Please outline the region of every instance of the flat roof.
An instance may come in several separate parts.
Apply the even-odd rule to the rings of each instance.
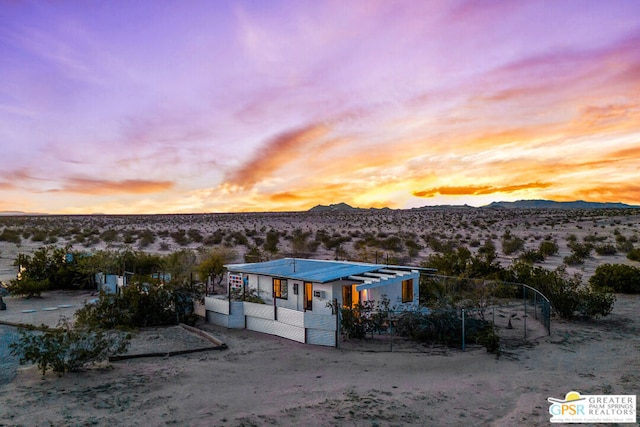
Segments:
[[[417,267],[364,263],[348,261],[317,260],[294,258],[285,258],[265,262],[225,265],[229,272],[239,273],[256,274],[297,280],[324,283],[342,279],[347,279],[351,276],[377,271],[383,269],[425,270]]]

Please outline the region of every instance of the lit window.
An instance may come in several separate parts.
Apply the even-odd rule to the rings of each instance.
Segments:
[[[414,297],[413,288],[413,279],[409,279],[407,280],[403,280],[402,283],[402,302],[405,303],[409,302],[413,302]]]
[[[281,279],[275,279],[274,277],[273,282],[273,297],[275,298],[288,299],[288,289],[287,280]]]

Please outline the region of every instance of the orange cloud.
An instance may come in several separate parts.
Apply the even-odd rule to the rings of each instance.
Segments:
[[[524,190],[546,188],[552,185],[549,183],[533,182],[525,184],[496,187],[487,185],[481,186],[474,185],[466,186],[445,186],[419,191],[413,192],[413,195],[417,197],[426,197],[424,198],[434,197],[438,195],[451,196],[486,195],[496,193],[509,193]]]
[[[574,123],[575,126],[590,133],[640,128],[640,106],[633,104],[620,104],[616,105],[594,106],[583,107],[579,116]]]
[[[280,192],[282,193],[277,193],[269,195],[269,200],[275,202],[284,202],[297,201],[301,199],[301,197],[293,193],[289,192]]]
[[[611,183],[607,185],[594,186],[581,189],[579,189],[573,192],[572,197],[587,200],[600,201],[604,200],[611,201],[620,202],[637,205],[640,204],[640,184],[626,183]]]
[[[270,176],[274,172],[286,164],[294,161],[304,153],[305,148],[309,145],[314,143],[327,134],[329,130],[325,125],[317,124],[313,124],[308,126],[283,133],[268,141],[266,145],[259,148],[252,158],[238,169],[227,174],[224,185],[243,189],[251,186]]]
[[[113,181],[78,178],[70,180],[61,190],[52,190],[56,191],[96,195],[115,194],[123,193],[142,194],[154,193],[163,191],[173,187],[173,183],[169,181],[131,180]]]

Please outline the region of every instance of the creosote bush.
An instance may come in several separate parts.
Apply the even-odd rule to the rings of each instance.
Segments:
[[[19,340],[10,344],[11,354],[19,357],[20,364],[35,363],[44,376],[48,369],[61,375],[67,372],[78,371],[88,364],[92,364],[107,360],[111,356],[122,354],[127,350],[131,336],[118,331],[108,331],[103,329],[82,327],[73,328],[67,320],[62,320],[56,329],[47,329],[42,332],[19,330]]]
[[[407,312],[400,315],[396,323],[396,329],[399,335],[406,336],[418,341],[433,344],[441,344],[449,346],[462,346],[462,319],[456,311],[447,310],[433,312],[429,314],[414,312]],[[483,344],[489,353],[499,354],[499,339],[490,321],[468,317],[465,321],[465,341],[469,343]]]
[[[598,289],[610,289],[614,292],[631,294],[640,293],[640,268],[635,267],[622,264],[605,264],[597,267],[595,274],[591,277],[589,281],[592,286]]]

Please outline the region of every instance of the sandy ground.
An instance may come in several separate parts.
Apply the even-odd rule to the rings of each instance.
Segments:
[[[22,367],[13,381],[0,387],[0,425],[170,425],[211,426],[288,425],[336,426],[411,425],[548,425],[548,397],[562,398],[570,389],[585,394],[637,394],[640,382],[640,322],[638,318],[639,296],[618,295],[614,312],[609,318],[585,322],[552,320],[552,334],[508,350],[498,359],[478,347],[465,351],[437,348],[398,352],[375,352],[317,347],[244,330],[230,330],[206,324],[199,326],[228,344],[228,350],[169,357],[125,360],[59,377],[50,373],[43,378],[34,367]],[[164,336],[162,328],[152,332],[159,337]]]
[[[310,346],[245,330],[229,330],[205,324],[200,326],[227,344],[229,350],[201,352],[179,356],[123,360],[59,378],[50,372],[43,379],[34,367],[22,367],[10,381],[0,381],[0,426],[65,425],[164,425],[197,426],[316,425],[320,426],[455,425],[548,425],[548,397],[562,398],[570,389],[585,394],[637,394],[640,389],[640,296],[619,295],[612,316],[588,322],[553,320],[551,337],[535,329],[525,345],[507,348],[499,359],[472,345],[466,352],[454,349],[423,347],[395,341],[393,353],[385,351],[386,345],[349,343],[338,349]],[[286,213],[215,215],[26,218],[25,227],[53,229],[139,230],[150,229],[158,233],[158,240],[144,251],[165,253],[185,247],[195,249],[202,244],[192,243],[182,247],[159,232],[196,228],[205,236],[215,232],[258,230],[259,237],[272,228],[290,234],[297,228],[314,233],[321,229],[332,235],[355,237],[342,247],[355,260],[361,254],[352,247],[358,232],[415,233],[424,247],[417,257],[404,262],[417,266],[433,252],[422,236],[458,241],[476,251],[472,241],[494,240],[504,266],[513,260],[501,253],[500,240],[505,229],[525,240],[526,248],[536,248],[548,235],[559,244],[560,252],[544,261],[543,268],[556,268],[569,253],[567,237],[602,236],[601,243],[616,244],[616,232],[638,244],[640,213],[594,211],[508,211],[453,209],[445,210],[380,212],[375,214],[290,214]],[[0,311],[0,320],[55,325],[61,316],[71,317],[74,310],[93,296],[89,293],[21,302],[9,298],[7,311]],[[140,332],[132,349],[192,348],[200,344],[189,335],[170,327]],[[19,253],[30,253],[45,244],[26,239],[19,245],[0,241],[0,281],[16,278],[13,263]],[[585,282],[599,264],[610,263],[637,265],[620,252],[610,256],[591,255],[583,265],[568,268],[568,272],[581,274]],[[119,249],[126,246],[123,242],[79,244],[61,232],[57,245],[73,244],[75,250]],[[317,252],[299,256],[333,260],[335,253],[320,246]],[[291,239],[280,238],[279,255],[291,255]],[[231,247],[240,263],[247,248],[240,245]],[[0,336],[15,337],[15,333],[0,326]],[[499,335],[519,333],[500,326]]]
[[[574,236],[581,242],[586,238],[596,239],[595,245],[617,245],[617,239],[624,237],[637,247],[640,243],[640,209],[616,210],[526,210],[504,210],[465,208],[458,207],[420,210],[395,210],[391,211],[312,213],[307,212],[275,213],[172,215],[7,217],[0,217],[0,230],[9,229],[31,237],[22,239],[19,245],[0,240],[0,280],[7,283],[16,277],[17,268],[13,265],[19,254],[30,254],[49,243],[32,240],[34,231],[46,231],[48,238],[56,239],[54,245],[59,247],[70,246],[76,251],[121,250],[125,248],[153,253],[166,254],[183,249],[195,250],[202,247],[222,246],[235,255],[233,262],[243,262],[248,247],[226,238],[237,232],[247,236],[249,245],[256,245],[261,249],[268,230],[276,230],[281,233],[277,254],[263,253],[265,257],[297,256],[302,258],[331,259],[339,258],[372,262],[385,262],[388,256],[408,265],[419,265],[435,252],[426,241],[431,238],[444,242],[450,241],[466,246],[473,252],[478,250],[477,245],[492,239],[497,248],[498,260],[503,266],[509,266],[518,254],[506,255],[502,253],[501,240],[505,231],[524,239],[526,249],[536,249],[544,239],[550,238],[558,243],[559,253],[549,257],[540,265],[551,270],[562,264],[565,257],[571,254],[567,238]],[[406,250],[400,253],[369,247],[364,250],[353,247],[366,233],[412,238],[423,247],[415,257],[409,257]],[[321,245],[313,252],[296,253],[293,249],[291,236],[296,229],[309,233],[311,241],[319,230],[330,236],[345,237],[340,253]],[[605,263],[640,264],[627,259],[625,252],[602,256],[593,251],[583,264],[567,267],[569,273],[579,273],[586,281],[599,265]],[[215,233],[226,236],[222,243],[215,245],[192,241],[181,246],[169,235],[178,230],[197,231],[205,238]],[[143,230],[154,232],[155,239],[153,243],[143,246],[140,238]],[[100,237],[104,231],[118,232],[116,239],[107,241]],[[126,243],[125,235],[133,234],[132,243]]]

